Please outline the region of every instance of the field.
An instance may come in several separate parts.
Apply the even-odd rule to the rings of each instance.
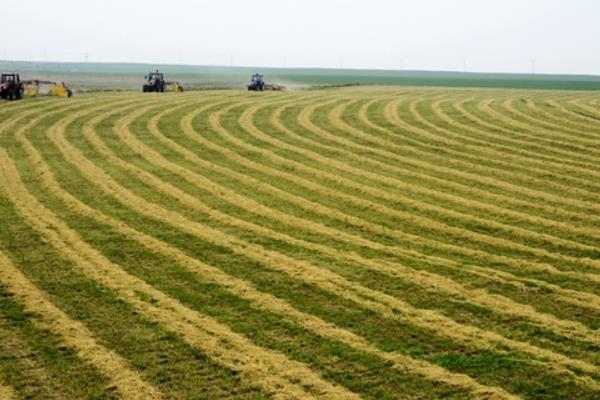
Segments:
[[[221,90],[141,95],[133,92],[80,94],[72,99],[40,98],[0,104],[0,399],[9,399],[463,399],[600,399],[600,94],[592,91],[551,91],[380,86],[263,93]]]
[[[158,68],[166,74],[167,79],[180,81],[187,90],[209,89],[244,88],[249,81],[252,73],[260,70],[269,82],[286,85],[295,89],[356,85],[383,85],[506,88],[579,90],[600,90],[600,76],[527,74],[447,72],[441,71],[382,70],[365,70],[343,69],[240,67],[180,65],[166,65],[111,63],[67,63],[0,61],[0,71],[19,71],[24,79],[39,79],[67,82],[76,92],[124,90],[141,90],[145,75],[151,70]]]

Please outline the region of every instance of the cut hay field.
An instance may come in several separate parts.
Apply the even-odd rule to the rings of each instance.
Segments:
[[[362,87],[280,93],[233,91],[188,92],[181,94],[101,93],[80,95],[72,99],[40,98],[0,105],[0,399],[600,399],[600,95],[596,92],[390,87]]]

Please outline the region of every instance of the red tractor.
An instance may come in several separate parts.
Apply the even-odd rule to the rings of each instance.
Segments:
[[[24,92],[24,83],[20,79],[20,75],[15,73],[2,73],[0,76],[0,98],[4,99],[13,100],[18,100],[23,98]]]

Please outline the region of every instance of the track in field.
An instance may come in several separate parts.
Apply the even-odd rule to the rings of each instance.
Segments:
[[[93,94],[65,101],[48,99],[2,104],[0,126],[0,327],[0,398],[215,399],[367,398],[594,399],[600,396],[600,108],[596,93],[457,89],[381,88],[258,94],[229,91],[192,92],[179,95]]]

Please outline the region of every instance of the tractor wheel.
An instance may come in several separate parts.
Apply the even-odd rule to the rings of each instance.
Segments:
[[[21,100],[23,97],[24,92],[22,91],[24,90],[21,89],[17,90],[16,94],[16,98],[17,100]]]
[[[148,89],[147,85],[143,85],[143,91],[145,94],[148,90]]]
[[[9,92],[9,99],[10,101],[14,101],[16,96],[15,94],[15,90],[13,89],[12,88]]]

